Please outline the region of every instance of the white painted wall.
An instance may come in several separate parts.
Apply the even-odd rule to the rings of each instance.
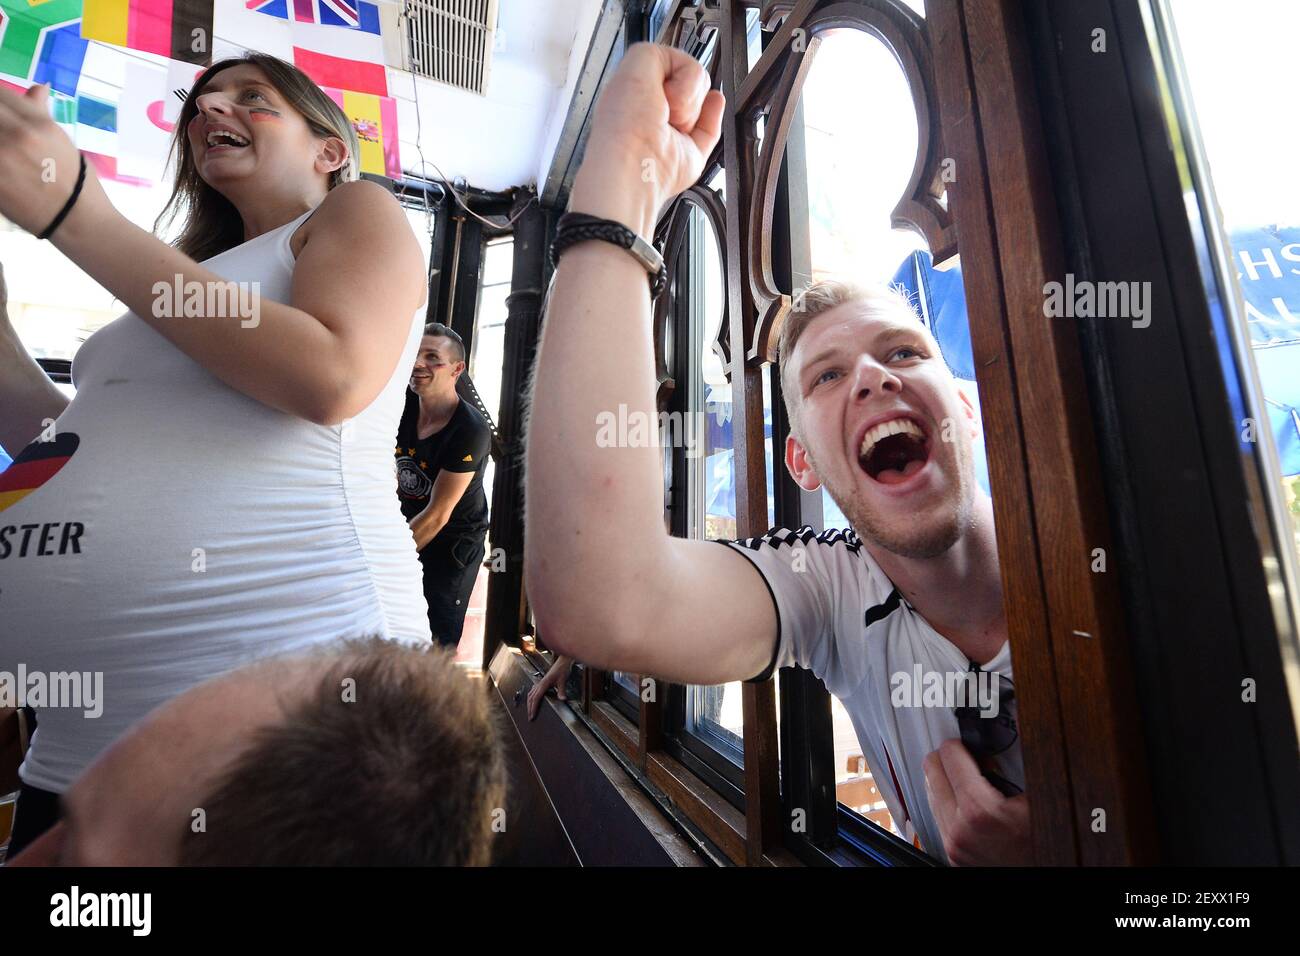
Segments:
[[[547,174],[567,116],[568,108],[584,65],[588,47],[604,0],[569,0],[569,4],[575,8],[575,15],[572,21],[572,33],[568,39],[568,54],[563,88],[557,91],[556,101],[549,113],[545,135],[534,172],[534,183],[543,183]]]

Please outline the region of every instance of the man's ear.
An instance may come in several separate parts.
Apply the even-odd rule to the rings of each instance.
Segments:
[[[785,463],[789,472],[799,486],[804,490],[810,492],[816,491],[821,486],[821,482],[814,470],[813,465],[804,446],[792,435],[788,435],[785,450]]]

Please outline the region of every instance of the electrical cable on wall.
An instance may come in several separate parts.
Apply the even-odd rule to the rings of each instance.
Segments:
[[[426,175],[427,168],[432,167],[438,178],[444,185],[461,208],[471,216],[493,229],[502,229],[501,224],[493,222],[473,211],[436,163],[427,160],[422,151],[421,134],[421,126],[422,116],[419,99],[417,78],[413,70],[410,74],[412,79],[413,99],[417,125],[416,146],[420,159],[422,175]],[[515,214],[507,219],[505,226],[512,226],[537,197],[533,195]]]

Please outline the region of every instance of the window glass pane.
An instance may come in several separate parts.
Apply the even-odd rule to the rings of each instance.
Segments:
[[[698,210],[693,210],[690,232],[692,270],[689,283],[691,318],[697,361],[692,364],[688,398],[689,408],[703,411],[704,421],[700,431],[705,436],[703,454],[688,458],[690,500],[688,525],[691,536],[709,539],[732,539],[736,537],[734,442],[732,431],[732,389],[715,345],[722,327],[725,279],[716,238],[706,217]],[[738,765],[743,762],[741,688],[738,682],[720,686],[687,688],[685,729]],[[767,417],[770,447],[770,411]]]
[[[476,324],[468,368],[478,391],[494,422],[499,418],[504,354],[504,339],[507,314],[506,300],[509,295],[513,257],[513,239],[507,238],[489,243],[485,248],[482,280]]]
[[[692,686],[687,688],[687,730],[718,751],[739,766],[743,766],[743,733],[742,686],[739,681],[723,685],[709,686]]]
[[[1268,591],[1293,706],[1300,697],[1300,508],[1300,190],[1295,187],[1294,158],[1300,150],[1300,127],[1280,117],[1276,102],[1267,94],[1293,83],[1293,40],[1300,30],[1300,7],[1280,0],[1247,0],[1233,6],[1230,16],[1216,18],[1186,0],[1172,0],[1153,16],[1171,108],[1166,111],[1180,163],[1199,267],[1228,393],[1228,423],[1238,435],[1239,462],[1245,473],[1261,563],[1268,578]]]
[[[420,204],[414,206],[404,205],[404,212],[421,248],[425,269],[425,274],[427,277],[432,241],[432,237],[435,219],[432,207],[427,210]]]
[[[657,41],[667,15],[671,6],[671,0],[655,0],[649,13],[648,21],[648,39],[652,42]]]
[[[772,410],[771,366],[765,366],[762,370],[763,406],[764,422],[764,452],[765,456],[767,524],[769,528],[775,525],[775,468],[779,462],[774,453],[772,429],[773,425]]]
[[[760,22],[759,9],[753,6],[746,11],[747,45],[747,65],[750,70],[761,56],[763,48],[763,33]]]
[[[504,284],[508,287],[511,278],[513,266],[513,240],[510,236],[489,241],[486,246],[484,256],[482,284],[485,288]]]
[[[725,201],[726,195],[726,178],[724,169],[718,168],[706,184],[710,188],[718,192],[722,199]]]
[[[639,689],[636,676],[622,671],[613,671],[612,676],[614,682],[634,696],[639,694]]]
[[[868,765],[857,739],[849,713],[840,701],[832,695],[832,720],[834,739],[834,761],[837,801],[897,836],[902,836]]]
[[[1300,125],[1278,121],[1277,104],[1267,96],[1243,95],[1243,77],[1249,77],[1248,89],[1284,89],[1290,80],[1293,39],[1300,34],[1300,7],[1280,0],[1245,0],[1226,18],[1187,0],[1175,0],[1170,5],[1194,106],[1195,118],[1232,259],[1231,263],[1243,298],[1249,348],[1234,357],[1246,391],[1248,378],[1257,381],[1265,403],[1259,431],[1274,444],[1277,455],[1270,467],[1288,524],[1281,537],[1300,553],[1300,188],[1294,188],[1293,163],[1300,150]],[[1243,440],[1243,453],[1256,455],[1258,444]]]
[[[812,284],[832,280],[867,289],[865,301],[850,297],[833,322],[815,318],[838,304],[797,300],[791,319],[799,337],[783,371],[798,383],[785,394],[799,409],[800,437],[821,487],[824,529],[853,528],[862,542],[860,551],[842,550],[836,560],[865,563],[868,586],[845,596],[850,606],[833,611],[836,647],[820,675],[833,692],[861,670],[876,675],[871,688],[856,687],[849,706],[833,701],[834,777],[840,804],[941,858],[943,842],[926,797],[923,760],[946,739],[962,739],[965,725],[975,721],[978,752],[967,750],[988,780],[1014,794],[1023,784],[1002,605],[987,596],[979,609],[953,611],[951,602],[898,597],[892,576],[915,574],[921,563],[953,553],[980,566],[999,585],[980,417],[959,264],[936,270],[921,235],[891,227],[892,212],[907,189],[918,149],[917,117],[905,74],[889,49],[872,35],[848,29],[823,33],[802,92],[802,146],[807,185],[806,226]],[[983,745],[994,719],[978,719],[986,696],[1001,715],[999,744]],[[816,386],[801,377],[800,362],[818,361]],[[943,693],[923,696],[913,676],[919,668],[925,687],[937,681]],[[852,657],[867,646],[890,648],[883,659]],[[876,336],[893,324],[903,331],[887,341]],[[968,612],[991,624],[974,627],[961,617]],[[805,210],[791,209],[795,230],[804,220]],[[981,686],[971,669],[990,670]]]
[[[484,251],[483,275],[468,371],[476,388],[495,424],[499,418],[505,331],[507,312],[505,300],[510,291],[513,239],[508,237],[488,243]],[[457,654],[457,659],[476,666],[481,665],[490,567],[480,567],[471,597]],[[491,511],[496,462],[490,458],[484,470],[483,486]],[[491,540],[485,564],[491,561]],[[422,221],[423,212],[416,212]]]
[[[734,469],[732,465],[731,390],[716,343],[726,332],[722,329],[725,283],[717,241],[705,216],[693,209],[691,227],[692,250],[700,250],[691,259],[692,273],[690,277],[692,329],[699,328],[698,349],[699,361],[688,387],[692,390],[689,399],[691,409],[703,409],[705,420],[704,454],[687,459],[692,471],[691,536],[712,539],[735,538]]]

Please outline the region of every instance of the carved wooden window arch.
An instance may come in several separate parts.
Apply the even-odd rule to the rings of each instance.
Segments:
[[[664,210],[654,236],[669,268],[671,289],[693,210],[702,213],[720,247],[724,271],[742,270],[742,295],[736,296],[729,274],[717,340],[712,344],[733,384],[731,353],[742,342],[746,378],[773,358],[775,338],[798,290],[777,288],[772,265],[772,231],[778,179],[790,127],[809,68],[825,32],[853,27],[879,39],[894,56],[907,79],[918,121],[917,153],[910,178],[892,213],[892,224],[919,232],[939,262],[956,253],[956,232],[943,198],[943,168],[928,36],[924,19],[895,0],[805,0],[801,3],[769,3],[760,14],[764,29],[775,34],[729,101],[727,116],[745,135],[738,162],[728,169],[726,161],[727,134],[706,163],[700,180]],[[746,860],[771,859],[779,843],[774,691],[771,685],[745,686],[747,809]],[[659,40],[697,56],[709,52],[704,62],[716,86],[726,88],[725,64],[738,58],[724,53],[724,16],[744,18],[744,9],[718,0],[677,1],[666,20]],[[666,348],[673,311],[669,295],[656,301],[653,328],[659,408],[665,410],[674,388]],[[761,389],[758,398],[757,442],[736,438],[737,518],[746,510],[739,487],[752,481],[754,448],[762,471]],[[756,392],[752,380],[735,391],[735,429],[755,429],[754,415],[745,413]],[[743,217],[708,184],[720,169],[727,175],[727,197],[747,197]],[[640,740],[655,737],[657,706],[642,706]],[[765,506],[754,530],[738,529],[741,535],[766,529]],[[761,144],[756,132],[759,116],[766,120]],[[728,239],[732,234],[745,234],[743,248]],[[757,496],[765,495],[765,475],[760,475]],[[750,746],[751,728],[758,745]]]

